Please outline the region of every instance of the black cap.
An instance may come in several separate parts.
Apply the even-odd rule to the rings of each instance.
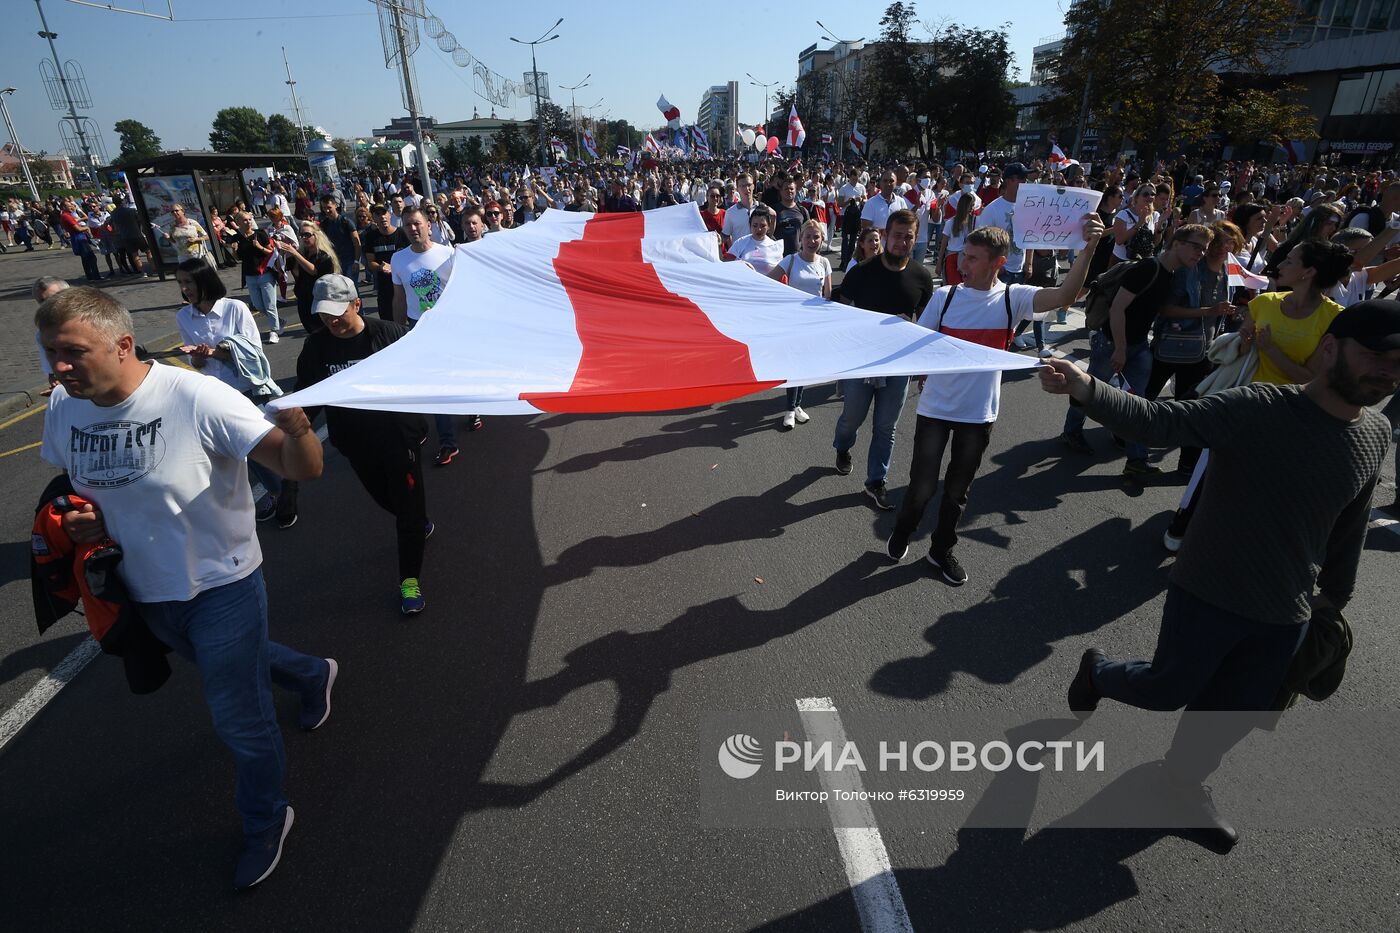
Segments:
[[[1025,165],[1019,162],[1013,162],[1003,167],[1002,172],[1003,179],[1007,180],[1015,178],[1027,178],[1029,173]]]
[[[1337,338],[1347,338],[1355,340],[1370,350],[1377,352],[1400,350],[1400,301],[1389,299],[1372,299],[1349,306],[1338,315],[1329,326],[1327,332]]]

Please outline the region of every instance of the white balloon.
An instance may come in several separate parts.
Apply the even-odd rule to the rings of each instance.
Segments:
[[[766,151],[767,147],[767,137],[763,135],[756,135],[753,144],[756,151],[762,153]]]
[[[746,128],[742,131],[741,136],[745,146],[753,145],[756,135],[754,130]]]

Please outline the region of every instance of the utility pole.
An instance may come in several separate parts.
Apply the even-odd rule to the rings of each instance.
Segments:
[[[570,90],[571,94],[571,113],[575,129],[576,143],[576,152],[579,158],[582,159],[582,154],[579,124],[578,109],[576,103],[576,90],[589,86],[588,81],[591,76],[590,72],[584,79],[574,86],[561,85],[562,88]]]
[[[536,56],[536,46],[559,38],[559,34],[548,35],[563,22],[561,17],[536,40],[526,42],[514,37],[509,37],[512,42],[529,45],[531,49],[532,69],[535,97],[535,116],[541,166],[548,164],[545,146],[543,119],[541,108],[541,94]]]
[[[68,115],[64,118],[71,121],[84,156],[86,171],[92,172],[94,168],[90,145],[80,119],[77,114],[77,107],[65,73],[56,51],[55,40],[58,36],[48,28],[41,0],[35,0],[43,28],[37,35],[47,40],[52,56],[56,74],[68,108]]]
[[[8,131],[17,156],[21,163],[22,171],[30,191],[32,200],[38,201],[40,196],[25,154],[5,102],[5,96],[15,93],[17,89],[13,87],[8,87],[0,90],[0,115],[3,115],[3,120]]]
[[[761,82],[750,73],[746,73],[754,85],[763,88],[764,94],[764,107],[762,124],[765,136],[767,133],[767,124],[770,117],[768,104],[769,96],[769,89],[779,83],[777,81],[765,83]]]
[[[295,91],[295,82],[292,77],[285,49],[283,46],[282,51],[287,77],[286,83],[291,90],[291,98],[303,152],[305,151],[307,144],[304,120]]]
[[[1071,156],[1077,160],[1081,159],[1083,141],[1086,130],[1089,102],[1089,97],[1093,79],[1093,72],[1091,69],[1087,74],[1085,87],[1083,92],[1078,120],[1074,147]]]
[[[420,181],[422,186],[421,195],[431,200],[432,188],[417,106],[416,91],[414,86],[406,37],[406,27],[404,21],[402,5],[392,1],[391,9],[399,50],[399,59],[405,91],[405,102],[411,118],[413,143],[417,150]]]

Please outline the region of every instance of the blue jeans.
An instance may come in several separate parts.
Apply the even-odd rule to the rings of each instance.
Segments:
[[[919,265],[923,264],[928,248],[928,242],[925,240],[915,244],[912,253],[912,260],[914,264]]]
[[[1148,342],[1128,346],[1122,374],[1135,395],[1141,396],[1144,392],[1152,370],[1153,357]],[[1101,331],[1095,331],[1091,336],[1088,372],[1092,376],[1105,382],[1113,377],[1112,358],[1115,344]],[[1071,406],[1067,412],[1063,431],[1068,434],[1082,433],[1086,415],[1083,407]],[[1135,441],[1128,441],[1126,451],[1128,460],[1145,460],[1149,453],[1147,446]]]
[[[245,835],[256,835],[282,823],[282,810],[287,803],[283,790],[285,755],[271,692],[271,683],[309,697],[322,688],[326,662],[267,640],[267,596],[260,568],[244,579],[199,593],[191,600],[140,604],[141,612],[151,631],[174,651],[197,666],[215,730],[233,754],[236,771],[235,797]]]
[[[1043,321],[1036,321],[1030,322],[1022,321],[1015,330],[1015,336],[1019,337],[1026,329],[1028,324],[1032,325],[1035,345],[1038,349],[1044,347],[1045,325]],[[1026,270],[1012,273],[1002,269],[998,274],[998,280],[1008,285],[1015,284],[1024,284]]]
[[[281,336],[283,327],[277,311],[278,299],[276,276],[272,273],[266,272],[262,274],[246,277],[250,303],[253,309],[264,312],[268,319],[271,332]]]
[[[866,485],[872,486],[885,483],[894,447],[896,426],[905,402],[909,377],[905,376],[884,377],[885,386],[877,387],[865,379],[840,380],[844,396],[843,408],[836,425],[833,446],[837,451],[849,451],[854,445],[858,430],[864,422],[873,400],[874,416],[871,439],[868,451]]]
[[[804,386],[799,386],[786,389],[786,410],[789,412],[795,411],[801,404]]]

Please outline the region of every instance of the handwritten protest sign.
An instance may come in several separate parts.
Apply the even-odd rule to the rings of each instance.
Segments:
[[[1082,231],[1084,215],[1095,212],[1102,197],[1102,192],[1080,188],[1061,188],[1049,185],[1022,184],[1018,190],[1013,219],[1016,246],[1021,249],[1079,250],[1085,247]]]

